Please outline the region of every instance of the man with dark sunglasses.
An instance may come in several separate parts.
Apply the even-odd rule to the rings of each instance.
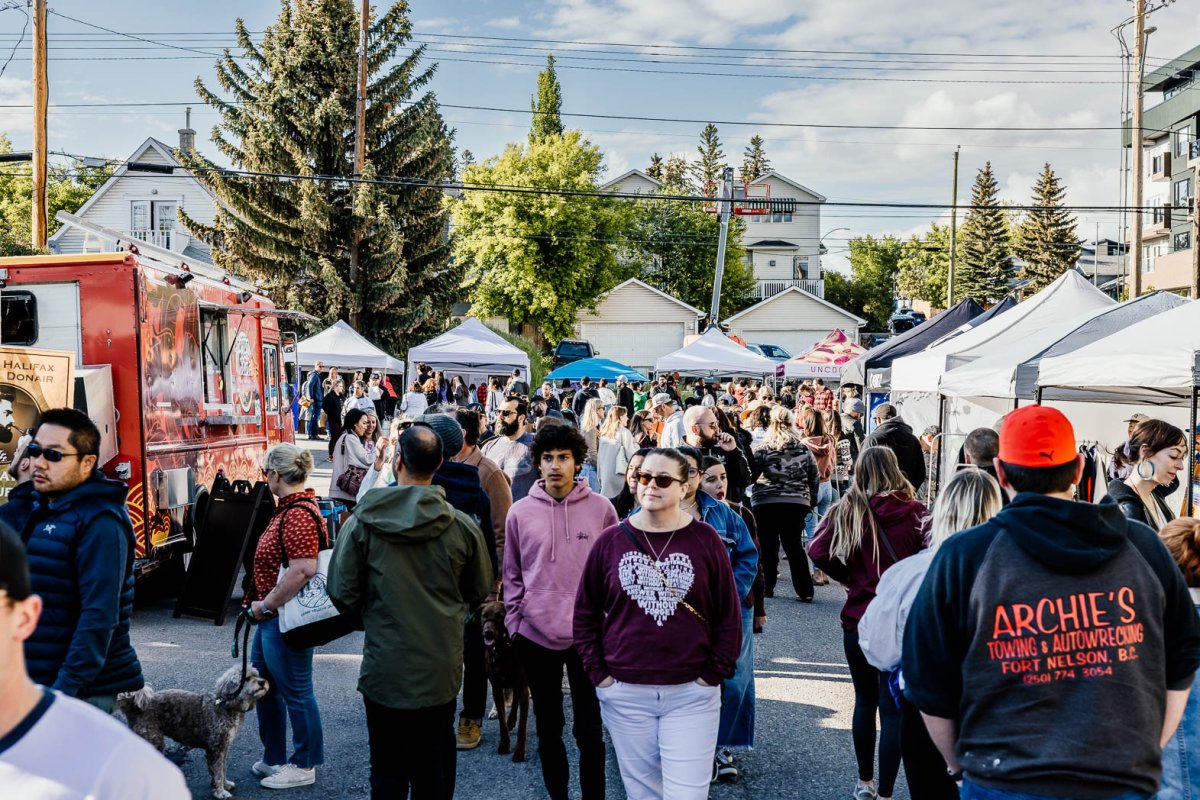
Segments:
[[[527,403],[523,398],[513,397],[508,399],[500,406],[495,425],[496,436],[481,445],[482,454],[497,464],[509,477],[512,487],[512,498],[514,502],[525,497],[538,476],[530,455],[534,437],[527,431]]]
[[[32,589],[45,601],[41,622],[25,644],[29,675],[37,682],[111,713],[117,693],[139,690],[144,684],[141,667],[129,637],[134,585],[134,533],[126,507],[127,485],[104,476],[98,469],[100,434],[94,423],[79,410],[63,408],[47,410],[24,456],[30,459],[33,489],[28,501],[0,506],[0,519],[16,529],[25,543],[32,576]]]

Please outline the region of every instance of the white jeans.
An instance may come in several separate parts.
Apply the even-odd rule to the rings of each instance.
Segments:
[[[618,682],[609,687],[597,690],[603,721],[610,733],[628,800],[702,800],[708,796],[720,716],[721,687],[705,687],[693,682],[679,685],[643,685]]]

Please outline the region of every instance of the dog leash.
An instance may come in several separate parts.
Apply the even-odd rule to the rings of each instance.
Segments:
[[[231,652],[231,656],[235,658],[239,655],[238,636],[242,636],[241,649],[242,664],[240,681],[237,690],[239,694],[248,679],[248,665],[249,639],[253,626],[256,622],[248,605],[240,611],[236,621]]]

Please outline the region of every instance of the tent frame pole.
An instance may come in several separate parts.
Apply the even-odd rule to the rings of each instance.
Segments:
[[[1191,395],[1190,410],[1190,421],[1188,438],[1189,446],[1189,462],[1187,474],[1186,507],[1188,516],[1193,515],[1194,509],[1193,503],[1194,499],[1196,456],[1196,431],[1198,407],[1198,391],[1200,387],[1196,385],[1198,381],[1194,379]]]
[[[1042,405],[1043,395],[1043,388],[1039,385],[1036,391],[1036,405]]]

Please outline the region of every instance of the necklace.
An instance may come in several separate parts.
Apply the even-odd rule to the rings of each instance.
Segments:
[[[661,563],[663,554],[667,552],[674,537],[684,525],[680,525],[672,532],[660,550],[656,552],[649,537],[649,531],[642,531],[643,535],[646,540],[647,546],[651,553],[654,557],[656,562]]]

